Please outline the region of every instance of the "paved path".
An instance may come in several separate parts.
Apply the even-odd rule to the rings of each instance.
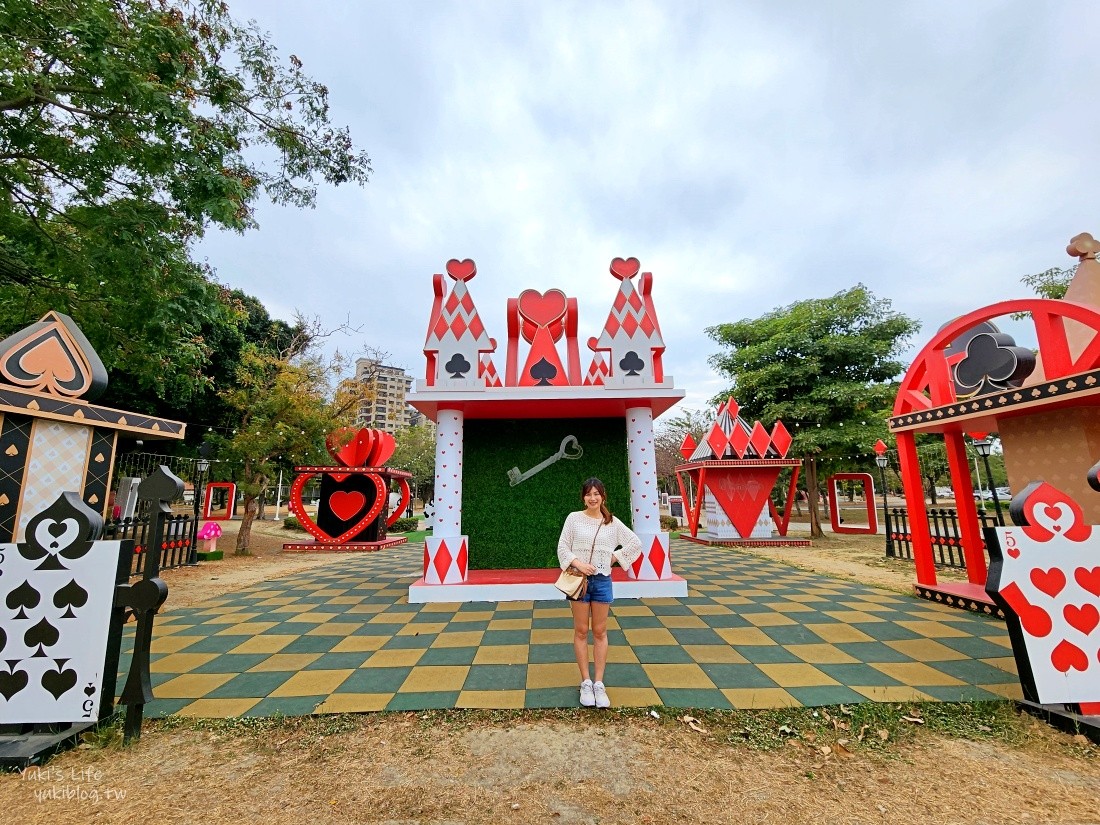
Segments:
[[[406,586],[419,575],[423,549],[416,545],[349,557],[323,569],[263,583],[157,618],[152,667],[155,699],[146,709],[149,716],[177,713],[211,717],[464,707],[573,707],[577,700],[570,613],[564,602],[530,602],[409,605]],[[708,548],[673,539],[674,568],[690,582],[685,599],[619,600],[612,608],[610,628],[611,655],[606,680],[613,705],[748,708],[883,701],[1019,698],[1020,691],[1004,623],[868,586],[820,576],[725,548]]]

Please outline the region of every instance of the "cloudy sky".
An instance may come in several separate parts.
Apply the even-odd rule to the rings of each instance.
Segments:
[[[283,55],[299,55],[311,76],[330,87],[333,116],[370,155],[375,172],[366,188],[322,188],[315,211],[261,207],[261,228],[246,235],[210,234],[199,249],[226,283],[253,293],[281,318],[299,310],[333,326],[348,321],[362,330],[341,347],[375,346],[416,377],[424,375],[422,348],[431,302],[431,278],[451,258],[474,258],[479,272],[469,286],[486,326],[504,349],[506,299],[527,288],[559,288],[579,300],[581,340],[599,333],[618,285],[607,269],[613,256],[635,256],[654,277],[654,296],[667,347],[665,367],[696,409],[727,384],[706,362],[717,349],[704,327],[759,315],[799,299],[826,297],[860,282],[923,325],[909,356],[947,319],[994,301],[1028,295],[1020,276],[1071,263],[1063,248],[1078,231],[1100,232],[1093,164],[1097,158],[1100,4],[1089,2],[684,2],[361,2],[345,0],[229,0],[236,17],[256,19]]]

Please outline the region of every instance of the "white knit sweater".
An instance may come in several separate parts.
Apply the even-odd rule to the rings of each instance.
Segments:
[[[559,541],[557,551],[561,569],[566,569],[574,560],[595,565],[598,573],[610,575],[613,558],[626,568],[641,555],[641,542],[636,534],[614,516],[610,524],[603,524],[601,519],[589,517],[582,511],[574,511],[567,516]]]

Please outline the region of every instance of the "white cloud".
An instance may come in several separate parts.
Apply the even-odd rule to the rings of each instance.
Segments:
[[[321,190],[317,210],[260,209],[262,229],[244,236],[211,236],[202,248],[226,281],[256,295],[280,315],[297,307],[334,325],[349,317],[364,328],[364,338],[419,375],[432,279],[450,257],[475,258],[480,274],[470,287],[492,335],[504,340],[504,300],[526,288],[561,288],[580,301],[582,336],[601,324],[615,288],[606,266],[617,255],[636,255],[654,275],[657,306],[668,348],[665,366],[698,407],[725,386],[705,362],[717,347],[701,330],[710,324],[755,317],[798,299],[833,295],[859,281],[925,324],[915,348],[945,320],[989,302],[1026,294],[1019,276],[1069,262],[1062,247],[1079,230],[1100,231],[1088,183],[1099,117],[1090,102],[1100,60],[1082,32],[1100,17],[1095,4],[937,3],[841,6],[813,2],[745,7],[714,3],[369,3],[232,0],[235,14],[258,18],[284,54],[301,55],[309,72],[331,88],[333,113],[371,154],[377,174],[364,190]]]

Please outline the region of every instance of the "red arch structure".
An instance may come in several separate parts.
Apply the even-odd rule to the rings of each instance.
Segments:
[[[889,426],[895,435],[916,566],[916,590],[920,595],[957,606],[992,612],[992,601],[985,593],[987,566],[963,436],[967,432],[1000,432],[1005,421],[1053,411],[1100,404],[1100,311],[1091,305],[1069,301],[1034,298],[1003,301],[973,311],[946,325],[924,346],[901,381]],[[1021,313],[1029,314],[1037,336],[1039,365],[1024,386],[959,400],[951,369],[964,355],[947,356],[947,347],[965,331],[994,318]],[[952,486],[956,496],[962,547],[967,566],[968,582],[938,584],[915,440],[916,433],[940,433],[944,438]]]

